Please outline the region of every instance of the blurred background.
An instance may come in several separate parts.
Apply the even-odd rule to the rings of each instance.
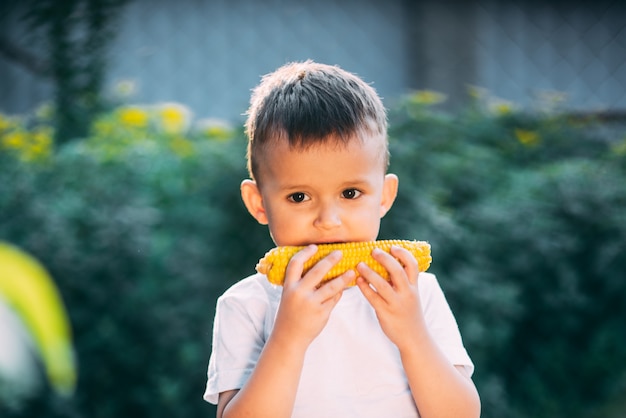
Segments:
[[[58,394],[48,382],[32,343],[23,345],[40,374],[38,386],[20,391],[0,373],[0,416],[14,417],[213,416],[214,408],[202,401],[216,298],[233,283],[253,272],[256,261],[273,245],[266,231],[247,214],[238,195],[239,182],[246,176],[243,122],[249,95],[262,76],[289,61],[310,59],[340,66],[375,86],[389,110],[392,170],[401,176],[399,199],[382,224],[381,237],[430,240],[436,273],[456,315],[468,350],[476,364],[475,380],[483,402],[483,417],[626,417],[626,143],[626,4],[620,1],[370,0],[179,0],[5,0],[0,3],[0,240],[16,245],[36,257],[48,270],[62,296],[71,326],[79,374],[73,394]],[[24,333],[0,335],[0,352],[17,338],[28,340]]]

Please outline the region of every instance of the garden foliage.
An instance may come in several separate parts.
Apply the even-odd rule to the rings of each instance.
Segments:
[[[626,376],[626,256],[626,148],[623,136],[603,131],[594,122],[571,118],[556,111],[521,111],[501,107],[494,110],[480,100],[454,115],[436,111],[430,96],[421,91],[404,99],[390,110],[391,170],[400,176],[399,199],[383,221],[380,238],[425,239],[432,244],[432,272],[436,273],[455,313],[467,347],[477,366],[474,377],[483,401],[483,417],[617,417],[625,414]],[[79,367],[78,389],[71,399],[59,399],[44,390],[17,410],[1,411],[4,417],[108,417],[117,416],[184,417],[209,416],[214,409],[202,401],[216,298],[230,285],[252,272],[256,261],[273,245],[266,230],[248,215],[239,198],[239,184],[245,175],[245,141],[242,131],[212,121],[195,125],[183,106],[171,105],[147,107],[121,106],[97,118],[85,139],[54,146],[44,118],[1,118],[0,131],[0,239],[23,247],[44,263],[57,282],[70,315]]]

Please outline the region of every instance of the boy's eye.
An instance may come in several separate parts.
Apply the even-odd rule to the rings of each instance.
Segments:
[[[293,202],[298,203],[299,203],[309,199],[308,198],[306,194],[302,192],[297,192],[290,195],[289,195],[288,199]]]
[[[361,193],[359,190],[355,189],[347,189],[342,192],[342,196],[347,199],[355,199],[361,195]]]

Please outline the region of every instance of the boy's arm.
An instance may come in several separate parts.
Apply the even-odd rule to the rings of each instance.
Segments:
[[[412,394],[422,418],[437,418],[474,418],[480,416],[480,400],[475,387],[469,375],[464,368],[453,366],[440,350],[428,330],[422,311],[417,286],[418,268],[414,257],[403,248],[393,247],[390,254],[380,250],[374,250],[372,255],[390,272],[391,284],[362,263],[358,267],[361,276],[357,281],[358,286],[375,310],[383,331],[398,348]]]
[[[308,246],[293,257],[287,268],[283,291],[274,328],[268,339],[249,379],[241,389],[220,393],[217,418],[248,417],[291,417],[305,354],[309,345],[322,330],[327,323],[330,313],[339,300],[343,290],[348,282],[354,279],[354,272],[346,273],[318,288],[323,276],[341,259],[341,253],[336,251],[319,261],[306,275],[302,276],[304,262],[310,258],[317,250],[315,246]]]

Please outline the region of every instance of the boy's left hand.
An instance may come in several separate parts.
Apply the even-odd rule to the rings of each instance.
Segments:
[[[390,277],[390,282],[381,277],[364,263],[359,263],[357,268],[361,276],[357,279],[357,284],[361,291],[374,309],[383,331],[392,342],[400,348],[411,344],[419,338],[426,329],[420,302],[417,283],[419,271],[417,261],[408,250],[394,245],[389,253],[376,248],[372,253],[373,258],[386,268]]]

